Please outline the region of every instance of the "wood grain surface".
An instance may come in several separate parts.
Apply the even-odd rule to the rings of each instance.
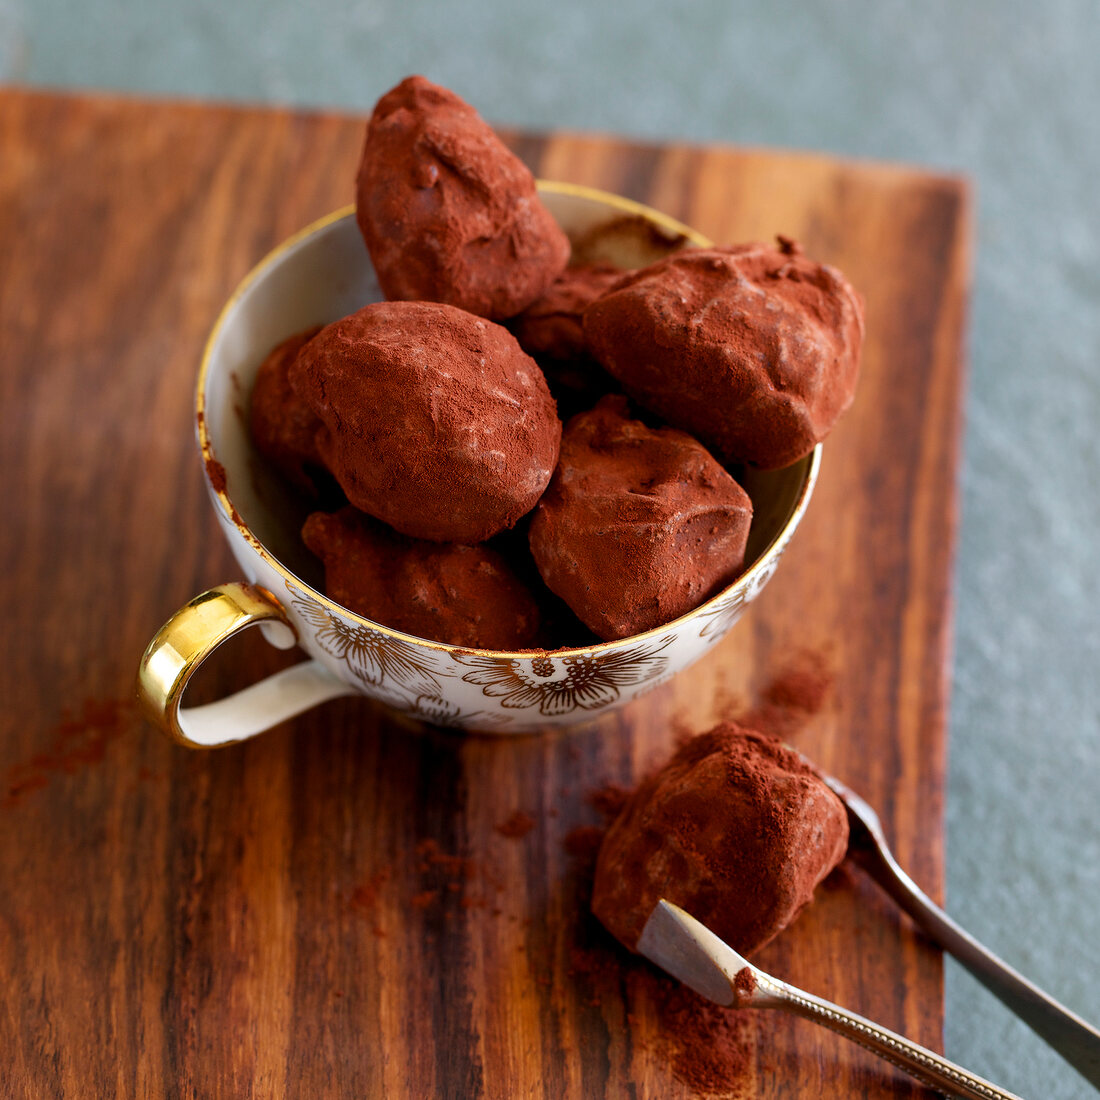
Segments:
[[[961,180],[894,167],[767,151],[637,145],[592,136],[510,137],[538,175],[605,187],[648,202],[723,242],[793,234],[813,257],[839,265],[866,296],[868,329],[858,401],[828,442],[818,493],[776,579],[726,640],[694,669],[619,714],[561,735],[510,740],[459,736],[402,724],[364,701],[340,700],[243,746],[201,755],[171,746],[138,720],[129,697],[139,654],[159,623],[197,591],[238,575],[204,495],[192,427],[193,386],[204,336],[233,285],[268,248],[314,218],[351,200],[362,119],[11,91],[0,93],[0,449],[5,487],[0,572],[0,1094],[21,1097],[155,1096],[678,1097],[694,1094],[683,1078],[683,1021],[669,1012],[670,984],[616,946],[586,914],[585,828],[602,822],[591,793],[607,783],[628,784],[669,753],[678,736],[759,703],[766,685],[801,653],[828,665],[835,686],[826,706],[791,729],[792,741],[878,806],[901,863],[936,897],[942,892],[945,731],[969,225],[967,191]],[[936,1048],[942,1039],[942,960],[858,871],[840,869],[797,923],[757,957],[764,968]],[[764,1014],[730,1023],[748,1059],[733,1096],[923,1096],[892,1068],[808,1023]],[[288,659],[247,637],[203,675],[209,697],[250,682]],[[534,821],[523,836],[499,831],[516,811]]]

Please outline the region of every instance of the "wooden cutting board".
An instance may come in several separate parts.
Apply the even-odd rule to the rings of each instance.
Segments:
[[[602,819],[592,794],[607,783],[630,784],[688,732],[753,705],[792,662],[812,660],[833,679],[828,701],[790,726],[791,740],[879,807],[901,863],[935,896],[942,894],[945,733],[970,218],[964,181],[905,168],[762,150],[634,144],[594,136],[510,136],[538,175],[599,186],[648,202],[722,242],[787,235],[846,272],[868,301],[864,372],[856,404],[828,442],[817,495],[776,579],[724,643],[698,666],[621,713],[562,735],[506,740],[461,737],[402,724],[364,701],[340,700],[243,746],[201,755],[170,746],[136,717],[129,695],[139,654],[159,623],[200,589],[238,576],[204,494],[193,436],[192,390],[204,336],[233,285],[273,244],[351,197],[363,119],[7,90],[0,95],[0,445],[5,478],[0,635],[0,1041],[5,1089],[17,1096],[690,1096],[687,1038],[733,1036],[747,1058],[733,1093],[757,1097],[923,1095],[893,1069],[809,1024],[767,1014],[701,1029],[696,1004],[671,1013],[672,985],[617,948],[585,912],[585,842]],[[937,1048],[942,1034],[942,960],[858,871],[841,869],[793,927],[758,956],[764,968]],[[209,697],[247,683],[287,661],[251,637],[204,676]]]

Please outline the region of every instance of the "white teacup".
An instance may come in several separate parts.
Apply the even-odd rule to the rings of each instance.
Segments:
[[[731,585],[683,617],[644,634],[580,648],[513,652],[466,649],[408,635],[345,610],[320,592],[321,570],[300,541],[302,506],[252,450],[244,414],[256,371],[271,348],[294,333],[344,316],[382,296],[350,208],[325,217],[278,246],[248,274],[225,306],[207,342],[195,398],[198,438],[217,519],[247,581],[221,585],[195,598],[171,618],[149,645],[139,670],[139,696],[148,715],[177,741],[192,747],[213,747],[243,740],[322,702],[343,695],[366,694],[413,718],[440,725],[503,733],[531,732],[590,719],[623,705],[689,666],[723,637],[767,583],[808,504],[819,469],[821,448],[785,470],[747,473],[742,481],[755,506],[745,572]],[[594,189],[541,181],[540,195],[584,259],[606,259],[625,268],[645,265],[687,244],[709,245],[702,235],[642,205]],[[302,647],[309,659],[218,702],[190,708],[179,706],[189,676],[224,639],[253,624],[260,624],[272,645]]]

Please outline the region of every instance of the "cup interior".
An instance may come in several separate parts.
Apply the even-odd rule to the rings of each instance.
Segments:
[[[383,297],[350,207],[318,221],[279,246],[250,273],[224,308],[208,341],[197,396],[199,444],[209,472],[214,461],[225,470],[224,494],[211,484],[215,501],[261,555],[296,583],[322,592],[323,570],[301,541],[299,531],[312,505],[282,480],[252,448],[248,424],[251,389],[258,368],[271,349],[288,337],[311,326],[330,323]],[[540,182],[540,194],[573,242],[575,259],[608,261],[626,269],[645,265],[683,247],[710,245],[708,240],[685,226],[627,200],[585,188]],[[792,466],[776,471],[735,470],[735,475],[754,501],[754,519],[747,550],[748,573],[758,568],[792,527],[808,499],[821,449]]]

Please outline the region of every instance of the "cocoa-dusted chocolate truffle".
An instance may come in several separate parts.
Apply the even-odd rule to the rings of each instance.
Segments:
[[[622,278],[624,270],[605,263],[589,263],[567,268],[544,295],[509,323],[509,327],[525,350],[536,358],[543,370],[552,392],[559,402],[563,416],[590,408],[606,393],[619,391],[619,385],[589,353],[584,335],[582,316],[588,305]]]
[[[597,861],[592,902],[593,913],[632,951],[654,906],[662,897],[695,916],[739,953],[751,955],[789,925],[812,897],[815,886],[843,859],[849,838],[846,808],[805,759],[776,740],[728,722],[687,742],[666,765],[639,786],[605,836]]]
[[[299,354],[292,368],[292,385],[324,423],[317,442],[323,459],[352,504],[411,537],[475,544],[512,525],[534,506],[552,476],[562,428],[542,372],[504,327],[445,304],[416,302],[374,302],[323,329]]]
[[[534,356],[545,356],[559,360],[570,360],[588,356],[588,348],[583,329],[583,313],[594,300],[605,293],[625,275],[623,270],[607,263],[588,263],[567,268],[540,298],[514,318],[510,327],[525,351]]]
[[[827,434],[854,397],[864,323],[861,299],[836,269],[807,260],[795,243],[781,237],[779,250],[760,244],[686,251],[635,273],[589,307],[584,316],[585,333],[593,353],[634,398],[661,417],[696,436],[726,462],[744,462],[767,470],[788,465],[811,451]]]
[[[320,330],[319,325],[288,338],[273,349],[259,367],[253,386],[250,403],[250,429],[252,440],[258,451],[283,473],[290,483],[311,491],[315,486],[309,470],[318,470],[323,464],[316,445],[316,435],[321,423],[308,405],[293,392],[289,377],[290,367],[299,352]]]
[[[427,639],[464,647],[514,650],[532,645],[540,627],[540,614],[534,598],[499,553],[487,547],[427,542],[404,537],[349,506],[334,514],[312,513],[301,531],[305,545],[325,563],[325,594],[341,605],[378,623]]]
[[[569,241],[538,197],[533,175],[468,104],[455,94],[419,76],[409,76],[379,100],[369,122],[357,181],[357,219],[383,290],[388,298],[445,302],[496,320],[511,317],[542,295],[568,262]]]
[[[695,439],[673,428],[651,429],[629,417],[626,398],[609,395],[592,410],[573,417],[564,432],[558,469],[531,522],[529,536],[533,555],[544,580],[601,639],[612,640],[648,630],[681,616],[731,582],[742,568],[752,513],[750,497]]]

